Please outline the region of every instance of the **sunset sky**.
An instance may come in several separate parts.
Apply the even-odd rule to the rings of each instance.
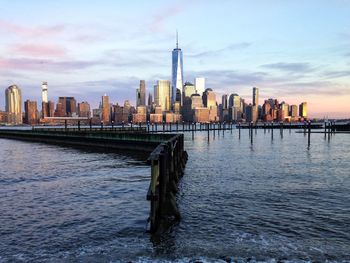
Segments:
[[[215,91],[219,103],[223,93],[237,93],[250,102],[253,85],[259,87],[261,100],[271,97],[286,101],[290,104],[308,101],[310,117],[350,117],[350,1],[345,0],[291,1],[277,0],[225,1],[194,0],[180,1],[114,1],[110,0],[94,1],[40,1],[0,0],[0,80],[1,86],[0,109],[4,110],[4,91],[10,84],[17,84],[22,90],[23,100],[29,99],[41,101],[41,81],[47,81],[49,85],[49,99],[56,102],[58,96],[75,96],[78,102],[89,101],[96,108],[102,95],[108,94],[112,103],[122,103],[126,98],[135,103],[135,91],[140,79],[145,79],[147,91],[152,91],[157,79],[171,79],[171,52],[175,45],[176,28],[179,32],[179,43],[184,55],[184,80],[192,81],[196,76],[207,78],[207,86]]]

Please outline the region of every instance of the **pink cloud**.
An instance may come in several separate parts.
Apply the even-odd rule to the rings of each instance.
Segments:
[[[179,14],[184,11],[184,7],[179,5],[171,5],[173,6],[169,6],[157,11],[152,20],[150,24],[150,28],[151,32],[159,32],[163,30],[166,20],[173,16],[175,16]]]
[[[25,58],[14,58],[10,59],[4,58],[0,58],[0,70],[32,71],[45,72],[65,73],[69,72],[73,70],[81,70],[101,64],[101,61],[86,61],[78,60],[60,61],[49,59]]]
[[[44,36],[50,36],[55,35],[60,33],[65,29],[64,25],[42,26],[35,26],[37,27],[17,24],[11,22],[3,21],[5,20],[0,20],[0,30],[22,36],[29,36],[33,37]]]
[[[62,57],[67,54],[66,53],[66,49],[63,48],[57,45],[48,45],[28,44],[20,44],[15,46],[10,50],[16,54],[25,55],[36,57]]]

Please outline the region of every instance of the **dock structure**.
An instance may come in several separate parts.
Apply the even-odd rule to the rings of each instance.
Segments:
[[[150,212],[149,216],[150,228],[150,233],[160,233],[165,230],[168,225],[181,218],[177,205],[175,196],[178,191],[178,183],[183,174],[188,157],[187,153],[184,149],[184,134],[178,134],[164,133],[160,134],[146,132],[146,128],[141,127],[105,128],[88,128],[84,129],[80,128],[51,128],[45,129],[41,128],[28,130],[10,129],[0,129],[0,138],[12,139],[53,144],[80,147],[87,147],[92,149],[107,150],[116,150],[141,151],[149,154],[147,162],[151,167],[151,178],[146,199],[150,201]]]

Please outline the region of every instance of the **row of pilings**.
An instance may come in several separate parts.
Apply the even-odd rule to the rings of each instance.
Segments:
[[[150,201],[150,213],[149,218],[150,228],[150,232],[155,233],[161,233],[172,223],[180,220],[181,216],[176,201],[176,195],[178,191],[178,184],[180,179],[183,175],[186,163],[188,159],[187,153],[184,149],[184,134],[178,134],[169,140],[160,144],[149,156],[148,161],[151,165],[151,180],[146,199]]]

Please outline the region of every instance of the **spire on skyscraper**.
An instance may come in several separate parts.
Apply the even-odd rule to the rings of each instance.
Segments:
[[[178,30],[176,30],[176,49],[178,49]]]

